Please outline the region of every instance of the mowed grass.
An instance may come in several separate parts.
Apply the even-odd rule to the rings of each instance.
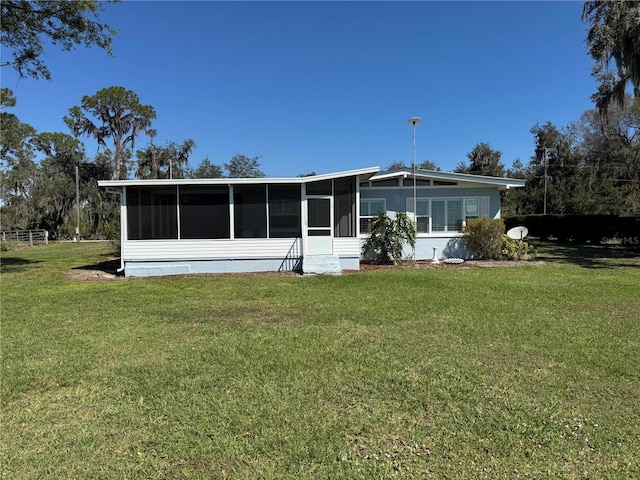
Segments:
[[[104,261],[108,249],[104,244],[56,244],[2,254],[2,357],[1,478],[132,478],[347,479],[394,478],[640,478],[640,259],[626,251],[543,246],[546,264],[517,267],[377,270],[338,277],[306,277],[272,274],[77,281],[68,276],[68,269]]]

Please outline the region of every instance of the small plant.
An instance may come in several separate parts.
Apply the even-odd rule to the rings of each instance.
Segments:
[[[519,239],[512,239],[506,235],[502,235],[502,253],[505,258],[509,260],[528,260],[535,257],[537,254],[534,248],[529,243]]]
[[[502,247],[502,238],[504,230],[504,222],[500,219],[469,219],[464,230],[464,239],[467,250],[481,258],[488,259],[495,259],[500,258]]]
[[[120,219],[116,218],[110,222],[101,224],[101,228],[105,236],[109,242],[114,253],[119,255],[121,251],[121,241],[120,234],[121,236],[120,225]]]
[[[385,212],[380,212],[373,220],[370,226],[370,233],[362,248],[364,258],[372,258],[375,263],[382,264],[388,264],[392,263],[396,265],[402,261],[404,245],[408,244],[411,248],[415,248],[416,229],[414,224],[404,212],[396,212],[394,219],[390,218]]]
[[[2,241],[4,242],[0,242],[0,251],[5,252],[16,252],[24,250],[30,247],[28,242],[6,241]]]

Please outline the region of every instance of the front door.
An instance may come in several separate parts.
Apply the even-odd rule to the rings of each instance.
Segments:
[[[307,201],[307,247],[306,251],[308,255],[333,255],[332,207],[332,196],[308,196]]]

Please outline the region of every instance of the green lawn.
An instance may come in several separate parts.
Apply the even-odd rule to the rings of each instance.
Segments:
[[[70,268],[104,261],[108,246],[101,244],[53,244],[1,254],[2,335],[1,476],[8,479],[79,478],[264,478],[268,479],[477,478],[640,478],[640,259],[623,250],[542,246],[547,263],[520,267],[379,270],[338,277],[300,277],[292,275],[231,275],[79,282],[66,275]]]

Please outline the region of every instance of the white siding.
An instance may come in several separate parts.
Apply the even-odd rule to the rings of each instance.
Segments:
[[[122,247],[124,260],[129,261],[193,260],[236,259],[285,258],[296,239],[292,238],[278,239],[259,239],[192,240],[158,240],[124,241]]]
[[[334,238],[333,242],[333,246],[334,254],[341,257],[346,257],[353,256],[360,257],[360,239],[356,237],[340,237],[338,238]]]

